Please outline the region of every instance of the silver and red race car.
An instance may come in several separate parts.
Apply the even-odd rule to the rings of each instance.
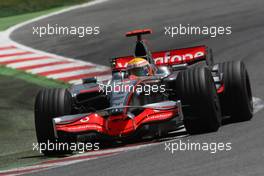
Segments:
[[[166,136],[169,132],[174,131],[184,124],[187,133],[194,134],[217,131],[221,125],[223,119],[227,118],[234,122],[250,120],[252,118],[253,110],[252,96],[249,77],[244,63],[240,61],[232,61],[221,63],[214,63],[211,50],[205,46],[198,46],[187,48],[155,52],[151,53],[142,39],[142,34],[150,34],[152,30],[147,29],[128,32],[126,36],[137,36],[134,56],[119,57],[111,59],[112,75],[112,79],[107,81],[100,82],[95,78],[90,78],[84,79],[82,84],[77,85],[73,85],[67,89],[44,89],[39,92],[36,98],[35,107],[35,122],[37,138],[39,143],[45,143],[52,142],[56,143],[65,142],[67,143],[76,142],[80,139],[84,139],[88,142],[99,142],[103,144],[108,144],[117,141],[125,141],[149,137],[158,138],[156,137]],[[137,78],[128,76],[127,69],[127,63],[136,57],[145,58],[156,71],[153,75],[138,77]],[[69,150],[55,150],[45,150],[42,152],[46,155],[70,153]]]

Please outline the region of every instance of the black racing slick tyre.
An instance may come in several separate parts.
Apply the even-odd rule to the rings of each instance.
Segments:
[[[176,80],[176,89],[177,99],[181,100],[183,107],[184,120],[184,124],[186,129],[189,134],[196,134],[208,132],[212,132],[217,131],[221,124],[222,117],[221,116],[221,110],[219,100],[213,80],[211,73],[207,67],[197,67],[185,70],[180,72]]]
[[[233,122],[237,122],[246,121],[251,119],[253,115],[253,104],[251,88],[249,76],[246,68],[244,63],[241,61],[233,61],[229,62],[219,63],[219,69],[222,74],[223,72],[223,77],[224,89],[223,93],[219,95],[222,109],[222,114],[225,116],[230,116]]]
[[[60,143],[61,142],[65,143],[66,142],[70,142],[70,140],[64,140],[56,139],[54,128],[53,121],[52,119],[59,116],[67,115],[71,114],[72,103],[71,102],[71,96],[69,92],[65,89],[59,89],[55,88],[57,89],[44,89],[39,92],[36,98],[35,103],[35,124],[37,140],[39,145],[45,146],[46,147],[41,149],[43,154],[46,155],[57,155],[73,153],[71,151],[66,148],[67,149],[56,149],[55,145]],[[47,146],[49,145],[53,145],[51,150]]]

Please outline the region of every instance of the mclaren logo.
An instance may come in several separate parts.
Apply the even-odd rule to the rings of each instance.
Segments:
[[[89,121],[91,119],[89,117],[85,117],[81,119],[81,120],[79,121],[84,123]]]

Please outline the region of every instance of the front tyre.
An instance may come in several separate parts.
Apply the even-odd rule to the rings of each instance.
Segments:
[[[233,61],[229,62],[219,63],[219,69],[221,73],[223,73],[224,92],[220,95],[220,101],[223,115],[227,116],[231,116],[231,120],[234,122],[246,121],[251,119],[253,115],[253,104],[251,88],[250,81],[247,70],[244,63],[241,61]]]
[[[180,72],[176,80],[176,89],[177,99],[181,100],[183,107],[184,120],[184,124],[186,129],[189,134],[196,134],[206,132],[212,132],[217,131],[221,124],[222,117],[221,116],[221,110],[219,101],[218,97],[211,73],[207,67],[197,67],[185,70]]]
[[[58,141],[58,139],[56,139],[54,128],[53,121],[52,119],[56,117],[66,115],[70,115],[71,113],[72,106],[70,93],[65,89],[42,89],[38,94],[35,101],[35,124],[37,139],[38,143],[47,146],[52,144],[57,144],[60,142],[70,142],[70,139],[66,139],[62,141]],[[46,149],[41,152],[45,155],[56,155],[72,153],[71,151],[67,149],[57,150],[56,149],[52,150],[48,150],[46,146],[46,148]]]

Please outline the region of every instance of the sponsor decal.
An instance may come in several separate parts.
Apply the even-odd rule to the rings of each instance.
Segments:
[[[158,57],[154,59],[156,65],[167,64],[180,63],[184,63],[189,61],[189,62],[194,60],[195,58],[199,58],[205,55],[204,52],[199,51],[193,54],[192,53],[181,55],[173,55],[169,52],[166,52],[164,56],[165,57]]]
[[[80,122],[84,123],[89,121],[91,119],[89,117],[85,117],[81,119]]]
[[[84,125],[78,125],[74,126],[66,127],[57,128],[57,130],[73,132],[79,131],[90,130],[102,130],[102,127],[98,125],[94,124],[86,124]]]
[[[162,65],[172,65],[181,64],[185,63],[192,62],[197,59],[201,59],[205,58],[206,52],[206,47],[204,46],[198,46],[196,47],[179,49],[168,51],[154,52],[152,55],[153,58],[155,63],[157,66]],[[117,58],[113,64],[113,68],[116,69],[126,69],[127,66],[129,61],[134,58],[131,56],[126,56],[128,57],[123,57]]]
[[[167,113],[163,113],[151,115],[147,117],[146,121],[159,120],[165,119],[173,116],[173,112],[165,112]]]

